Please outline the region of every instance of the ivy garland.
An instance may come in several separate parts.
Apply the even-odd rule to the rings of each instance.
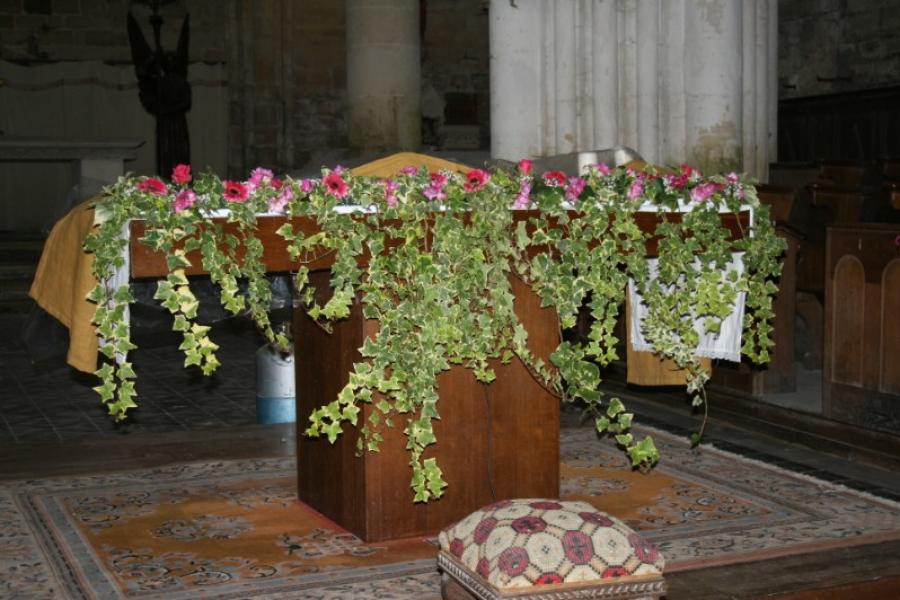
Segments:
[[[633,279],[649,308],[642,331],[657,353],[686,370],[686,386],[700,404],[708,375],[693,352],[699,337],[692,324],[700,317],[708,331],[717,331],[738,293],[746,292],[743,353],[757,363],[768,361],[773,297],[783,246],[751,184],[735,175],[703,177],[689,166],[675,172],[593,166],[585,176],[568,178],[558,171],[533,176],[530,161],[522,160],[515,171],[430,172],[409,166],[392,179],[354,176],[340,168],[323,170],[322,179],[279,179],[266,169],[256,169],[245,182],[223,181],[208,173],[193,179],[188,166],[175,167],[170,184],[156,178],[126,176],[110,187],[97,208],[100,225],[86,242],[99,283],[88,297],[98,304],[94,320],[106,360],[98,371],[100,396],[116,419],[122,419],[135,404],[134,371],[126,355],[133,349],[125,309],[133,300],[127,285],[111,286],[112,273],[123,266],[127,242],[120,234],[130,219],[144,219],[147,231],[140,242],[166,255],[170,275],[159,283],[155,297],[173,314],[173,329],[182,332],[186,366],[196,365],[207,375],[219,366],[209,328],[197,322],[198,303],[185,274],[189,253],[199,249],[203,267],[220,288],[222,305],[233,314],[249,312],[270,342],[286,346],[290,340],[272,328],[267,311],[271,297],[262,259],[262,244],[255,234],[257,214],[274,211],[289,217],[279,231],[298,266],[294,284],[310,315],[325,327],[349,314],[351,304],[359,297],[366,318],[379,320],[379,332],[363,342],[362,356],[337,398],[312,413],[305,434],[336,440],[344,421],[360,427],[359,451],[378,450],[383,425],[403,427],[411,457],[415,502],[440,497],[446,484],[434,459],[423,459],[424,448],[436,442],[431,421],[439,416],[436,376],[453,365],[466,365],[480,382],[490,383],[495,376],[489,361],[520,359],[540,382],[566,401],[582,401],[600,433],[612,433],[636,465],[652,465],[659,456],[650,436],[638,441],[628,432],[633,417],[616,397],[605,402],[599,388],[602,367],[617,359],[614,329],[624,302],[628,278]],[[522,279],[557,313],[561,330],[572,327],[582,306],[588,306],[593,320],[586,341],[561,341],[548,365],[528,351],[528,334],[515,315],[510,276]],[[640,230],[634,215],[650,210],[662,213],[683,212],[681,221],[663,218],[653,234],[658,238],[658,274],[650,277],[644,244],[651,235]],[[305,264],[326,253],[333,255],[330,299],[317,304]],[[754,209],[753,228],[732,242],[719,213]],[[314,218],[319,231],[308,235],[292,227],[290,217]],[[744,273],[721,277],[734,252],[743,252]],[[219,218],[222,209],[228,209],[224,220],[237,226],[238,235],[226,233]],[[358,423],[362,402],[375,403],[367,422]],[[527,220],[516,220],[512,209],[531,209]],[[353,215],[343,205],[359,206]],[[237,247],[246,249],[238,261]]]

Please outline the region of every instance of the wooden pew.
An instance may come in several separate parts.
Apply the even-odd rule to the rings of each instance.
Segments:
[[[857,224],[830,226],[827,236],[825,297],[825,328],[823,406],[825,416],[871,428],[893,427],[895,432],[900,422],[900,303],[900,248],[897,244],[900,228],[898,224]]]
[[[875,195],[875,173],[870,165],[832,161],[823,161],[820,165],[817,181],[806,186],[805,192],[808,196],[810,207],[806,223],[800,224],[805,236],[798,246],[797,285],[796,312],[805,324],[810,341],[809,347],[803,358],[806,367],[813,369],[822,367],[824,335],[825,227],[832,224],[852,224],[868,219],[873,211],[872,200]]]

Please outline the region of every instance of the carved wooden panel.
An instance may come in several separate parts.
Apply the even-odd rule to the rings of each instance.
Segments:
[[[880,390],[887,393],[900,394],[900,257],[891,261],[884,270],[882,282],[882,310],[881,320],[882,324]]]
[[[896,241],[900,235],[900,224],[859,224],[832,227],[828,230],[826,250],[825,323],[825,345],[823,393],[823,408],[826,416],[866,427],[900,433],[900,310],[900,249]]]
[[[865,300],[865,273],[862,263],[854,256],[846,255],[840,258],[834,270],[832,286],[832,296],[838,299],[833,306],[831,327],[832,331],[830,352],[833,380],[854,385],[862,385],[862,372],[863,358],[862,353]]]

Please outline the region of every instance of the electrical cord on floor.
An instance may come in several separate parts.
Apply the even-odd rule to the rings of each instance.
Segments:
[[[497,499],[493,481],[492,464],[493,455],[492,450],[493,444],[492,440],[493,436],[492,423],[492,405],[491,388],[489,384],[483,384],[485,391],[485,404],[487,427],[487,441],[486,464],[486,471],[487,483],[490,490],[492,501],[496,501]]]

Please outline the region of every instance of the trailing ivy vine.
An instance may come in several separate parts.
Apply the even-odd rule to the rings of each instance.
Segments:
[[[285,335],[272,329],[267,310],[271,297],[262,260],[263,246],[256,234],[257,215],[268,211],[287,216],[278,232],[296,264],[295,287],[310,316],[325,327],[349,315],[353,302],[361,302],[364,316],[379,323],[378,333],[364,341],[359,362],[336,398],[313,412],[304,433],[336,440],[345,421],[360,428],[359,451],[378,450],[384,426],[400,427],[407,438],[415,502],[440,497],[446,484],[434,459],[423,459],[423,451],[436,441],[431,422],[441,414],[435,378],[453,365],[464,365],[485,385],[496,378],[490,361],[521,360],[539,382],[564,400],[582,402],[599,432],[614,435],[636,465],[652,465],[659,456],[650,437],[637,441],[629,431],[633,417],[618,398],[605,399],[599,390],[603,367],[617,359],[615,330],[630,278],[648,306],[641,332],[657,353],[686,370],[686,387],[700,401],[708,374],[695,354],[699,334],[694,324],[699,320],[705,331],[716,332],[740,293],[746,293],[743,353],[756,362],[768,361],[774,285],[783,248],[752,185],[735,175],[704,177],[687,166],[678,171],[611,169],[599,164],[580,178],[556,172],[532,174],[530,161],[521,161],[515,171],[430,172],[410,166],[390,179],[354,176],[342,169],[324,170],[321,179],[281,180],[265,169],[256,169],[245,182],[223,181],[208,173],[194,179],[187,166],[177,166],[170,183],[154,178],[127,176],[111,187],[97,208],[101,223],[85,245],[94,255],[94,273],[99,283],[89,297],[98,304],[94,320],[106,360],[97,372],[101,382],[96,389],[114,417],[121,420],[135,405],[134,371],[126,356],[133,346],[125,311],[132,299],[127,286],[111,286],[113,272],[123,266],[127,242],[121,235],[130,219],[144,219],[147,231],[140,242],[166,255],[169,275],[159,283],[155,297],[173,314],[173,329],[182,332],[186,366],[195,365],[208,375],[219,365],[208,327],[197,322],[198,301],[189,288],[190,252],[199,250],[202,267],[220,288],[222,305],[233,313],[247,312],[273,344],[288,345]],[[513,277],[521,280],[557,312],[561,329],[572,327],[584,306],[593,318],[586,340],[562,341],[547,364],[528,349],[528,334],[514,312]],[[325,256],[331,257],[330,296],[320,304],[309,281],[309,262]],[[753,225],[734,241],[722,223],[721,214],[753,209]],[[654,232],[641,231],[635,215],[650,211],[661,216]],[[651,237],[657,241],[658,261],[654,275],[648,267],[646,244]],[[743,271],[721,275],[735,252],[743,253]],[[314,220],[315,232],[295,227],[296,219]],[[360,406],[370,402],[375,408],[363,422]]]

